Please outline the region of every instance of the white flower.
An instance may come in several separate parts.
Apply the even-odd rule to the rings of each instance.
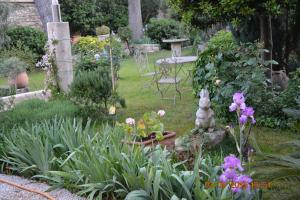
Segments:
[[[95,60],[99,60],[100,59],[100,55],[99,54],[95,54],[94,56]]]
[[[165,115],[165,111],[164,110],[160,110],[156,113],[161,117],[163,117]]]
[[[222,81],[218,79],[218,80],[215,81],[215,85],[219,86],[221,82]]]
[[[131,125],[135,125],[135,119],[131,118],[127,118],[126,120],[126,124]]]

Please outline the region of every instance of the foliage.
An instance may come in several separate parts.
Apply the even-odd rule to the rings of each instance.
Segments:
[[[157,43],[162,44],[160,45],[164,48],[166,48],[166,44],[161,41],[164,39],[174,39],[179,38],[183,36],[183,33],[182,28],[179,22],[171,19],[156,19],[152,18],[146,27],[146,35],[150,38]]]
[[[47,102],[41,100],[35,99],[37,100],[28,100],[18,104],[10,111],[0,112],[0,117],[1,127],[8,130],[13,128],[15,126],[23,126],[26,122],[28,123],[41,121],[52,118],[57,115],[61,117],[74,117],[78,111],[77,107],[69,101],[65,100],[55,100]]]
[[[150,38],[146,36],[145,36],[141,39],[133,41],[134,44],[156,44],[156,42]]]
[[[128,0],[103,0],[99,1],[91,0],[86,0],[84,4],[79,0],[65,0],[60,2],[61,6],[63,20],[70,22],[70,28],[72,33],[79,32],[84,35],[89,34],[95,34],[95,27],[104,24],[110,27],[112,31],[117,32],[119,27],[124,27],[128,25]],[[166,6],[163,0],[141,0],[142,17],[144,23],[148,23],[149,19],[157,16],[159,9],[166,9]]]
[[[79,53],[84,55],[89,54],[93,54],[99,53],[103,51],[105,46],[107,43],[107,41],[101,41],[96,37],[91,36],[87,36],[85,37],[81,37],[77,43],[72,47],[74,47],[74,51],[75,53]]]
[[[227,112],[230,98],[235,91],[243,91],[250,104],[260,113],[268,112],[268,110],[263,110],[261,104],[266,103],[269,98],[270,92],[266,83],[266,78],[264,72],[268,63],[262,60],[260,56],[261,48],[258,44],[243,44],[240,46],[235,45],[232,40],[232,44],[228,43],[229,44],[224,43],[223,45],[215,46],[211,43],[210,47],[200,54],[194,73],[194,91],[196,94],[203,88],[207,88],[211,95],[214,106],[220,118],[231,119]],[[269,114],[275,110],[270,110]]]
[[[207,46],[209,48],[215,49],[218,48],[223,50],[224,51],[230,50],[237,46],[234,40],[232,33],[224,30],[220,30],[208,41]]]
[[[129,46],[131,42],[132,38],[132,32],[130,28],[128,27],[130,26],[127,26],[123,27],[119,27],[118,30],[118,35],[122,41],[126,43],[128,49],[130,49],[130,46]]]
[[[25,63],[18,58],[16,57],[12,57],[5,59],[0,65],[0,74],[7,76],[13,79],[19,74],[26,71],[27,65],[26,67],[26,63]]]
[[[206,182],[217,183],[221,172],[221,167],[213,163],[209,156],[205,159],[199,154],[196,159],[193,171],[187,170],[184,166],[184,162],[177,163],[172,160],[170,154],[167,150],[162,150],[159,146],[153,149],[145,148],[138,146],[131,146],[119,142],[124,138],[124,133],[122,129],[105,126],[99,128],[98,132],[94,132],[89,122],[86,126],[82,126],[82,122],[78,120],[64,120],[54,119],[45,122],[29,125],[22,128],[15,129],[5,137],[6,150],[2,160],[10,169],[23,175],[46,180],[53,185],[52,189],[59,187],[63,187],[77,191],[81,195],[87,195],[89,199],[100,198],[131,199],[136,199],[138,195],[143,199],[190,199],[223,199],[232,196],[236,199],[246,195],[246,199],[254,198],[254,193],[231,193],[228,186],[224,188],[207,186]],[[31,144],[35,144],[33,148]]]
[[[130,140],[141,140],[144,138],[150,139],[147,137],[152,136],[153,132],[155,134],[155,138],[159,141],[163,139],[164,125],[161,121],[161,116],[162,118],[165,113],[165,111],[161,110],[157,112],[159,113],[153,112],[155,111],[144,113],[143,117],[137,121],[137,124],[135,124],[135,120],[131,118],[127,118],[125,123],[117,124],[122,127],[123,127],[126,132],[126,133],[130,135]]]
[[[90,56],[83,56],[76,62],[75,67],[75,75],[77,75],[81,72],[86,71],[93,71],[100,67],[107,68],[110,66],[109,61],[108,59],[100,58],[101,59],[96,59]]]
[[[19,42],[16,45],[9,48],[6,48],[0,51],[0,59],[2,59],[12,57],[18,57],[21,61],[25,62],[28,67],[27,70],[31,70],[35,69],[35,65],[37,60],[37,54],[33,53],[31,49],[28,47]]]
[[[92,71],[83,71],[77,74],[71,86],[71,91],[70,95],[75,98],[75,101],[80,104],[87,106],[94,106],[98,107],[100,112],[105,113],[107,112],[109,100],[112,95],[112,85],[110,71],[108,67],[104,66],[96,69]]]
[[[45,175],[50,171],[59,169],[59,164],[56,159],[67,156],[65,153],[75,148],[80,146],[79,140],[82,134],[88,137],[91,132],[91,128],[89,122],[85,127],[80,120],[67,120],[56,118],[52,119],[32,124],[28,123],[21,127],[14,128],[9,133],[4,136],[5,147],[4,152],[5,153],[2,160],[12,171],[17,172],[25,176],[30,177],[34,175]]]
[[[16,91],[15,92],[15,87],[13,86],[9,86],[5,87],[0,87],[0,97],[1,97],[7,96],[14,95]],[[1,112],[2,108],[0,105],[0,110]]]
[[[96,35],[105,35],[110,34],[110,28],[107,26],[103,25],[101,26],[96,28]]]
[[[22,26],[18,27],[10,28],[7,32],[7,34],[10,38],[10,46],[13,46],[18,47],[19,43],[23,44],[24,47],[27,47],[32,50],[32,52],[40,56],[44,55],[44,47],[46,43],[46,37],[45,33],[37,29],[29,27],[20,27]]]

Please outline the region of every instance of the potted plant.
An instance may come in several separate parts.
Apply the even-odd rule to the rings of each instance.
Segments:
[[[110,33],[110,28],[104,25],[100,26],[102,27],[97,27],[96,30],[96,34],[98,37],[100,41],[104,40],[108,38]]]
[[[16,87],[17,89],[24,88],[28,87],[29,80],[26,71],[27,66],[25,62],[21,61],[19,58],[15,57],[10,57],[2,62],[0,66],[0,73],[8,77],[8,81],[10,85],[16,85]]]
[[[123,127],[126,132],[128,133],[129,137],[123,141],[124,143],[142,145],[146,146],[160,144],[167,147],[169,149],[174,148],[175,143],[175,139],[176,133],[171,131],[164,131],[164,125],[161,121],[162,117],[166,114],[164,110],[160,110],[157,112],[153,112],[155,111],[149,112],[144,114],[142,118],[135,122],[135,119],[131,118],[127,118],[125,123],[119,124],[118,125]]]

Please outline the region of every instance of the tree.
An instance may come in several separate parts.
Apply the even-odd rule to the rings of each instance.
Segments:
[[[133,40],[137,40],[142,38],[143,36],[143,27],[141,11],[141,1],[139,0],[128,0],[128,9],[129,23],[129,27],[130,27],[132,32],[132,36]]]
[[[265,59],[274,59],[280,64],[274,67],[277,70],[284,68],[287,64],[289,55],[290,52],[297,49],[294,44],[300,45],[299,38],[299,7],[299,1],[295,0],[284,1],[276,0],[239,0],[235,1],[229,0],[220,0],[216,1],[208,0],[168,0],[169,4],[181,15],[185,21],[190,23],[195,26],[202,28],[205,28],[211,25],[219,22],[224,23],[230,23],[234,34],[237,39],[244,42],[259,40],[264,43],[264,48],[270,51],[264,55]]]

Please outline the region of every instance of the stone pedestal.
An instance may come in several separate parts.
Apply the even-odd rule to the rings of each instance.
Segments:
[[[172,56],[175,57],[180,57],[181,55],[181,42],[177,42],[179,43],[171,43]]]
[[[58,73],[58,77],[59,81],[58,84],[60,88],[63,92],[68,93],[69,91],[69,87],[73,80],[73,69],[72,62],[71,45],[70,36],[69,23],[67,22],[49,22],[47,24],[48,40],[50,45],[50,49],[55,51],[57,66]]]

